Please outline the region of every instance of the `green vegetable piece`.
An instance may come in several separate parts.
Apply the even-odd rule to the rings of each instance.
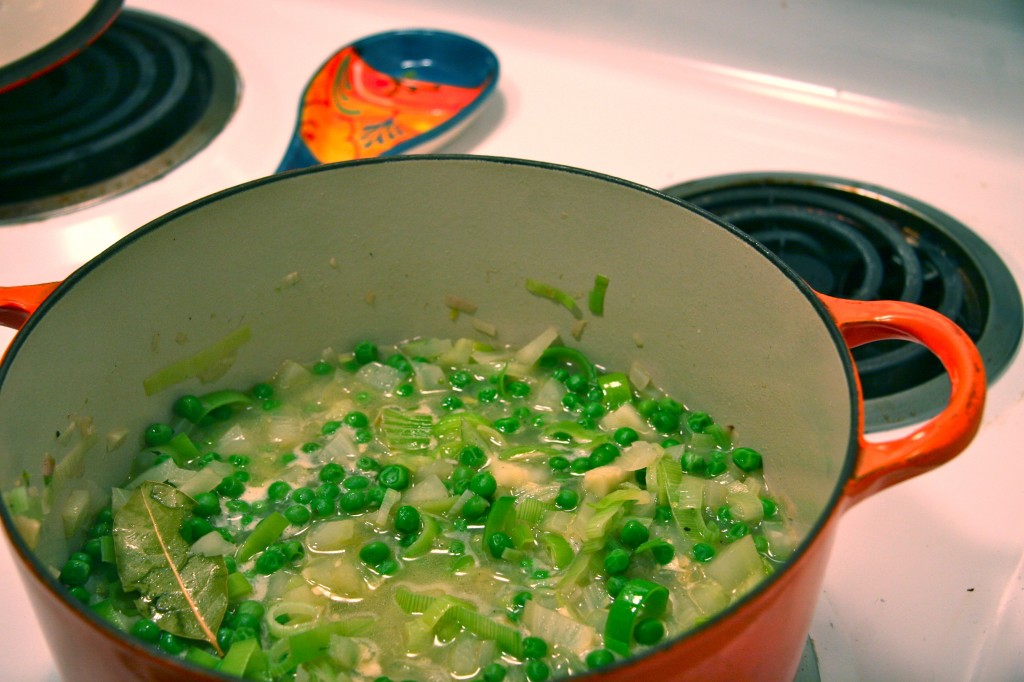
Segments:
[[[632,390],[628,376],[624,373],[618,372],[601,375],[596,380],[601,391],[602,399],[602,404],[609,410],[613,410],[625,403],[632,401]]]
[[[524,284],[528,292],[538,297],[545,298],[557,303],[568,310],[577,319],[581,318],[582,314],[574,299],[569,294],[562,290],[553,286],[528,278]]]
[[[588,295],[588,308],[591,313],[596,316],[603,316],[604,312],[605,301],[609,280],[605,275],[596,274],[593,287]]]
[[[488,536],[486,542],[488,550],[494,558],[498,559],[502,558],[504,551],[513,547],[514,543],[509,535],[501,531],[497,531]]]
[[[551,346],[544,351],[537,362],[542,367],[552,367],[558,365],[567,365],[574,368],[581,373],[583,381],[587,384],[594,384],[597,379],[597,369],[585,354],[576,349],[565,346]]]
[[[546,663],[540,660],[529,660],[525,665],[525,671],[528,682],[544,682],[550,678],[550,668]]]
[[[188,639],[206,639],[218,653],[222,653],[215,634],[227,610],[227,568],[223,559],[190,554],[188,544],[178,532],[186,515],[191,512],[194,502],[186,495],[170,486],[146,482],[137,488],[114,516],[114,535],[116,564],[123,588],[128,592],[137,591],[141,596],[137,603],[139,609],[157,621],[163,630]]]
[[[604,641],[606,648],[622,656],[629,656],[634,628],[639,618],[659,618],[664,612],[668,602],[669,593],[665,587],[644,579],[632,579],[624,585],[609,608],[609,613],[604,632]]]
[[[260,520],[250,533],[236,553],[235,557],[236,561],[245,562],[278,540],[290,523],[287,517],[279,512],[273,512]]]

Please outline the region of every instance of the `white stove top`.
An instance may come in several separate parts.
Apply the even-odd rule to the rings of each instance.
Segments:
[[[969,16],[955,0],[851,3],[840,0],[714,3],[608,0],[579,5],[528,0],[517,3],[429,0],[381,3],[333,0],[254,3],[235,0],[129,0],[126,6],[172,17],[209,35],[232,57],[242,76],[243,92],[236,116],[208,147],[162,179],[88,208],[31,223],[0,225],[0,286],[59,280],[135,227],[199,196],[274,172],[291,134],[300,93],[310,75],[337,47],[380,30],[415,27],[441,28],[470,35],[492,47],[503,65],[498,91],[480,119],[444,151],[530,158],[604,172],[657,188],[717,174],[773,170],[840,176],[884,186],[936,206],[977,231],[1004,260],[1019,284],[1024,285],[1024,239],[1020,236],[1024,189],[1024,11],[1015,0],[971,3]],[[1019,357],[991,388],[984,424],[974,444],[953,463],[869,499],[846,515],[842,522],[811,632],[823,680],[1024,680],[1024,526],[1019,503],[1024,461],[1017,453],[1024,423],[1024,359]],[[0,646],[3,679],[30,682],[59,679],[4,543],[0,555],[0,608],[7,624]],[[0,347],[14,336],[0,328]]]

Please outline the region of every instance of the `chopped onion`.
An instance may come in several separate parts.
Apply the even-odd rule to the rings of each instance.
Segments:
[[[522,622],[529,630],[533,636],[537,636],[578,656],[582,656],[593,647],[597,634],[594,628],[579,622],[554,610],[539,605],[536,600],[530,600],[526,604],[522,614]]]
[[[378,527],[383,528],[387,526],[390,513],[395,504],[400,500],[401,494],[396,490],[389,488],[386,491],[380,507],[376,514],[374,522]]]
[[[231,556],[234,554],[236,548],[234,544],[228,541],[216,531],[212,531],[207,533],[193,543],[190,550],[194,554],[208,557]]]
[[[641,391],[647,388],[651,381],[651,377],[649,371],[638,361],[634,360],[629,369],[628,375],[631,383],[636,389]]]
[[[615,462],[615,466],[625,471],[635,471],[646,468],[655,463],[662,456],[662,449],[656,444],[645,441],[636,441],[624,449],[622,454]]]
[[[377,362],[371,362],[361,367],[356,373],[356,376],[359,380],[383,393],[390,393],[402,382],[404,377],[400,370],[385,364]]]
[[[518,350],[515,354],[515,360],[520,363],[528,366],[532,366],[537,362],[541,355],[558,337],[559,333],[557,327],[551,326],[546,329],[536,337]]]

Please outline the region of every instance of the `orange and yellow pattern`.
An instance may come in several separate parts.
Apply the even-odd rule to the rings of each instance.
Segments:
[[[444,124],[477,98],[489,83],[471,88],[426,82],[410,77],[396,78],[372,68],[351,45],[334,55],[308,86],[303,99],[300,128],[301,139],[319,162],[324,163],[380,156],[397,146]]]

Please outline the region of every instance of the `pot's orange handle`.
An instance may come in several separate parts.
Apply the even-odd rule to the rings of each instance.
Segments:
[[[960,327],[943,315],[919,305],[887,301],[853,301],[820,295],[850,348],[874,341],[893,339],[913,341],[924,345],[938,357],[949,375],[951,390],[949,402],[940,414],[905,436],[882,442],[868,442],[864,436],[862,409],[859,430],[860,453],[853,477],[847,483],[844,492],[849,502],[854,503],[873,493],[947,462],[967,447],[981,423],[986,391],[985,369],[975,345]]]
[[[57,287],[58,283],[41,284],[10,287],[0,287],[0,325],[19,330],[28,318],[50,294]]]

